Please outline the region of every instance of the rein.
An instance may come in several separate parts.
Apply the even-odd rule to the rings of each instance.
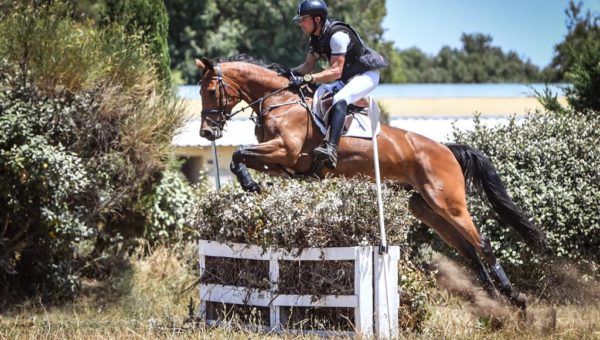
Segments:
[[[290,88],[289,85],[269,93],[244,107],[232,112],[227,113],[226,108],[229,102],[229,98],[225,89],[230,86],[224,80],[223,74],[220,65],[214,66],[216,76],[212,78],[217,80],[219,85],[219,108],[210,110],[202,110],[200,114],[219,114],[221,117],[221,121],[216,121],[210,118],[211,123],[218,126],[222,129],[227,121],[236,115],[257,104],[259,104],[258,117],[249,117],[255,124],[259,126],[261,125],[259,121],[263,115],[262,104],[264,100],[281,92]],[[308,104],[306,103],[306,99],[302,91],[299,91],[301,100],[299,100],[273,105],[269,107],[269,111],[276,108],[299,103],[308,110],[309,110]],[[238,90],[240,100],[242,91]]]

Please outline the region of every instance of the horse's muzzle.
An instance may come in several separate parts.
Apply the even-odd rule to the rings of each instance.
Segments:
[[[222,130],[218,128],[205,128],[200,130],[200,136],[210,141],[213,141],[222,137]]]

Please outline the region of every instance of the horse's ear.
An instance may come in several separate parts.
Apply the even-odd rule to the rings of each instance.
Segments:
[[[204,58],[200,58],[202,59],[195,59],[196,67],[202,71],[202,74],[208,70],[214,71],[214,68],[212,64],[209,59]]]

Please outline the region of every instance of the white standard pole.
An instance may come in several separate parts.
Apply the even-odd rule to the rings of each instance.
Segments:
[[[381,240],[381,246],[384,253],[387,248],[387,243],[385,227],[384,220],[384,209],[382,199],[382,193],[380,173],[379,165],[378,148],[377,138],[376,135],[373,139],[373,148],[375,171],[376,182],[377,192],[377,200],[378,206],[379,220]]]
[[[213,139],[212,144],[212,152],[213,164],[215,171],[215,182],[217,190],[220,191],[221,187],[220,179],[220,175],[218,161],[216,143]]]
[[[377,104],[373,98],[369,96],[370,108],[370,116],[372,127],[373,156],[374,160],[375,174],[377,194],[377,199],[379,216],[380,234],[381,240],[380,249],[380,253],[387,253],[387,242],[384,221],[384,209],[382,199],[382,193],[380,173],[377,137],[377,129],[379,121],[380,110]]]

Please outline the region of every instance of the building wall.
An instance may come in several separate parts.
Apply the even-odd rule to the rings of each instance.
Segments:
[[[211,147],[176,147],[174,150],[176,156],[180,159],[185,160],[181,170],[191,183],[198,183],[199,179],[204,175],[208,176],[209,182],[216,183],[216,174]],[[232,155],[237,147],[233,146],[217,146],[217,158],[219,170],[219,175],[222,183],[232,180],[234,177],[229,168],[232,159]]]

